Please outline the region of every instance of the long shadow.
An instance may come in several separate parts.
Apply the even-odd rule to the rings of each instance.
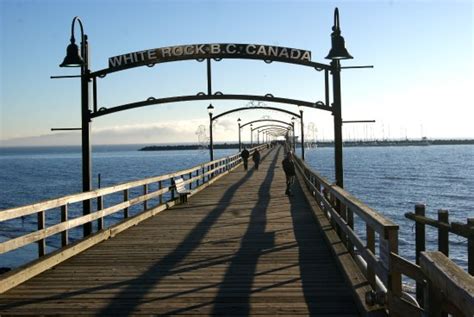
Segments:
[[[311,316],[331,314],[330,315],[358,314],[356,306],[349,288],[345,283],[342,273],[338,269],[334,259],[322,235],[321,230],[317,225],[311,213],[303,192],[299,184],[295,182],[294,187],[294,196],[290,198],[291,213],[295,238],[299,249],[299,262],[302,286],[305,299],[309,312]]]
[[[165,277],[170,274],[174,267],[182,261],[199,246],[208,231],[229,206],[231,201],[237,190],[247,182],[252,176],[254,172],[253,169],[248,172],[237,182],[228,188],[219,201],[216,208],[209,212],[209,214],[200,221],[177,247],[154,265],[139,277],[135,279],[111,301],[109,305],[102,310],[98,315],[102,316],[121,315],[130,315],[140,303],[144,296]],[[271,151],[268,151],[265,156],[269,155]]]
[[[279,149],[270,165],[266,176],[258,191],[258,201],[251,212],[248,226],[245,234],[242,239],[241,244],[239,249],[233,258],[227,270],[214,301],[212,315],[226,315],[231,311],[233,315],[244,316],[248,316],[250,311],[250,297],[257,264],[259,258],[262,254],[264,250],[273,247],[274,243],[273,234],[265,233],[266,225],[266,210],[270,201],[270,187],[274,177],[275,167],[280,149]],[[239,297],[234,296],[236,284],[238,284],[239,293]]]

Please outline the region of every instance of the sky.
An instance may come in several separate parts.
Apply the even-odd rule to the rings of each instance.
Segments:
[[[219,1],[177,0],[82,0],[0,0],[0,146],[55,145],[79,145],[80,132],[52,132],[50,128],[72,128],[80,126],[80,79],[50,79],[50,76],[79,74],[79,68],[60,68],[69,41],[73,16],[80,16],[89,39],[91,71],[107,68],[109,57],[137,51],[175,45],[217,43],[243,43],[273,45],[310,50],[314,62],[327,63],[334,8],[339,7],[341,29],[348,51],[355,59],[341,61],[343,66],[374,66],[374,68],[342,70],[342,120],[377,120],[373,123],[344,125],[343,136],[346,140],[371,139],[474,138],[473,19],[473,1],[412,1],[404,0],[354,1],[249,0]],[[150,106],[116,113],[94,119],[92,123],[92,144],[143,144],[199,142],[198,130],[208,129],[207,102],[201,101]],[[212,64],[213,89],[228,94],[271,95],[310,101],[324,100],[323,74],[307,67],[274,62],[269,65],[261,61],[227,59]],[[112,107],[153,97],[157,98],[193,94],[206,90],[206,64],[192,60],[159,64],[154,67],[139,67],[111,74],[99,81],[98,88],[99,106]],[[214,142],[232,142],[238,139],[237,118],[243,123],[262,118],[269,118],[290,121],[288,116],[275,111],[254,110],[234,113],[216,120],[214,128]],[[306,108],[304,114],[305,136],[313,140],[331,140],[333,136],[333,118],[330,112]],[[230,109],[248,105],[248,101],[212,101],[216,115]],[[296,105],[265,104],[297,112]],[[248,128],[242,131],[243,140],[251,139]],[[81,37],[76,23],[75,37]]]

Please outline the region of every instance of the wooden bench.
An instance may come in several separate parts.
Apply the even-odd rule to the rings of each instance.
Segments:
[[[187,196],[191,194],[191,191],[187,189],[185,187],[183,178],[179,178],[177,179],[173,179],[173,182],[172,187],[179,196],[180,202],[182,203],[186,203],[187,201]]]

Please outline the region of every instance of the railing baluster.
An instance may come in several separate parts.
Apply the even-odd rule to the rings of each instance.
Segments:
[[[419,265],[419,258],[421,252],[425,251],[425,225],[422,223],[416,222],[415,226],[416,252],[416,264]],[[424,293],[423,284],[418,282],[416,284],[416,298],[419,304],[423,307]],[[415,207],[415,214],[419,216],[425,216],[425,204],[416,204]]]
[[[125,189],[123,192],[123,201],[125,202],[129,200],[129,189]],[[125,208],[124,209],[124,218],[128,218],[129,216],[129,208],[127,207]]]
[[[37,213],[37,227],[38,231],[45,229],[45,212],[43,211],[41,211]],[[46,245],[46,241],[44,238],[38,241],[37,240],[38,248],[38,257],[41,257],[45,255]]]
[[[160,190],[164,187],[163,186],[161,179],[159,182],[158,180],[158,190]],[[163,194],[160,194],[159,197],[159,204],[161,205],[163,202]]]
[[[192,172],[189,172],[188,177],[189,180],[192,179]],[[189,188],[191,191],[192,187],[192,183],[190,180],[189,184]]]
[[[448,229],[440,227],[439,229],[438,227],[438,250],[440,251],[448,257],[449,257],[449,233]],[[445,223],[449,226],[449,212],[446,210],[438,210],[438,221],[441,222]]]
[[[174,187],[171,191],[171,201],[175,199],[175,190]],[[170,187],[173,183],[173,178],[170,178]]]
[[[353,230],[354,228],[354,216],[353,212],[351,208],[346,208],[347,214],[347,223],[349,227]],[[349,239],[348,242],[347,246],[352,255],[354,255],[354,246]]]
[[[474,237],[471,235],[472,236],[468,237],[468,270],[469,274],[474,275]],[[469,226],[473,227],[474,225],[474,218],[468,218],[467,223]]]
[[[366,232],[367,238],[366,245],[367,249],[371,251],[374,255],[375,253],[375,233],[374,229],[367,224],[366,225]],[[369,264],[371,263],[367,263],[367,279],[371,285],[374,290],[376,289],[376,285],[375,274],[374,268]]]
[[[148,194],[148,184],[144,184],[143,187],[143,194],[144,196]],[[144,200],[143,205],[143,209],[145,212],[148,208],[148,200]]]
[[[61,206],[61,222],[65,222],[68,221],[68,204]],[[67,229],[61,232],[61,243],[62,247],[66,247],[64,246],[68,245],[68,229]]]
[[[103,209],[103,196],[99,196],[98,198],[97,196],[97,211],[99,211]],[[98,222],[98,230],[102,230],[104,227],[104,219],[105,218],[101,217],[97,220]]]
[[[402,293],[402,286],[401,273],[393,270],[388,270],[388,284],[393,296],[401,297]],[[389,248],[388,261],[390,261],[390,252],[395,253],[393,254],[398,254],[398,228],[387,228],[387,239],[389,244]],[[391,265],[388,266],[391,267]]]

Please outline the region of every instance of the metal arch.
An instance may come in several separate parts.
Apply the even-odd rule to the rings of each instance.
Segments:
[[[290,126],[286,127],[278,125],[277,125],[267,124],[269,125],[264,125],[257,127],[251,129],[251,131],[253,131],[266,127],[273,127],[287,129],[291,129]]]
[[[297,105],[299,105],[328,111],[332,111],[332,107],[325,105],[318,104],[318,102],[312,102],[271,96],[251,95],[229,94],[226,95],[222,94],[209,95],[203,94],[199,94],[195,95],[188,95],[162,98],[158,98],[151,97],[143,101],[135,102],[110,108],[102,107],[89,115],[91,119],[117,112],[151,105],[177,102],[196,101],[219,100],[237,100],[260,101]],[[244,107],[239,110],[252,109],[266,109],[284,112],[299,118],[301,117],[299,114],[282,109],[269,107]],[[223,113],[213,118],[214,119],[237,110],[235,109],[230,112]]]
[[[289,125],[291,126],[292,124],[281,120],[273,119],[260,119],[258,120],[251,121],[247,123],[244,123],[246,124],[239,126],[242,128],[250,124],[252,124],[256,122],[261,122],[265,121],[278,122],[284,124]]]
[[[211,58],[214,59],[218,58],[223,59],[240,59],[257,60],[261,60],[266,62],[271,61],[293,64],[309,67],[313,68],[317,70],[323,70],[330,71],[333,66],[325,64],[316,62],[300,60],[289,60],[277,58],[270,58],[267,56],[262,56],[254,55],[252,56],[228,56],[214,57],[204,56],[200,59],[197,59],[196,56],[176,56],[175,58],[169,59],[165,61],[156,61],[152,63],[146,61],[129,65],[125,65],[118,67],[111,68],[107,68],[92,72],[88,76],[89,78],[104,77],[108,74],[133,68],[137,67],[148,66],[152,66],[163,63],[179,61],[188,60],[196,60],[207,59]]]
[[[232,109],[228,111],[222,113],[218,115],[213,117],[213,120],[219,119],[218,118],[234,112],[247,110],[251,110],[262,109],[278,111],[286,113],[291,115],[296,116],[299,118],[301,117],[299,114],[291,112],[291,111],[283,109],[273,107],[265,106],[261,106],[257,107],[243,107]]]
[[[288,133],[290,130],[291,129],[277,128],[267,128],[262,130],[259,132],[271,131],[275,131],[284,132]]]

